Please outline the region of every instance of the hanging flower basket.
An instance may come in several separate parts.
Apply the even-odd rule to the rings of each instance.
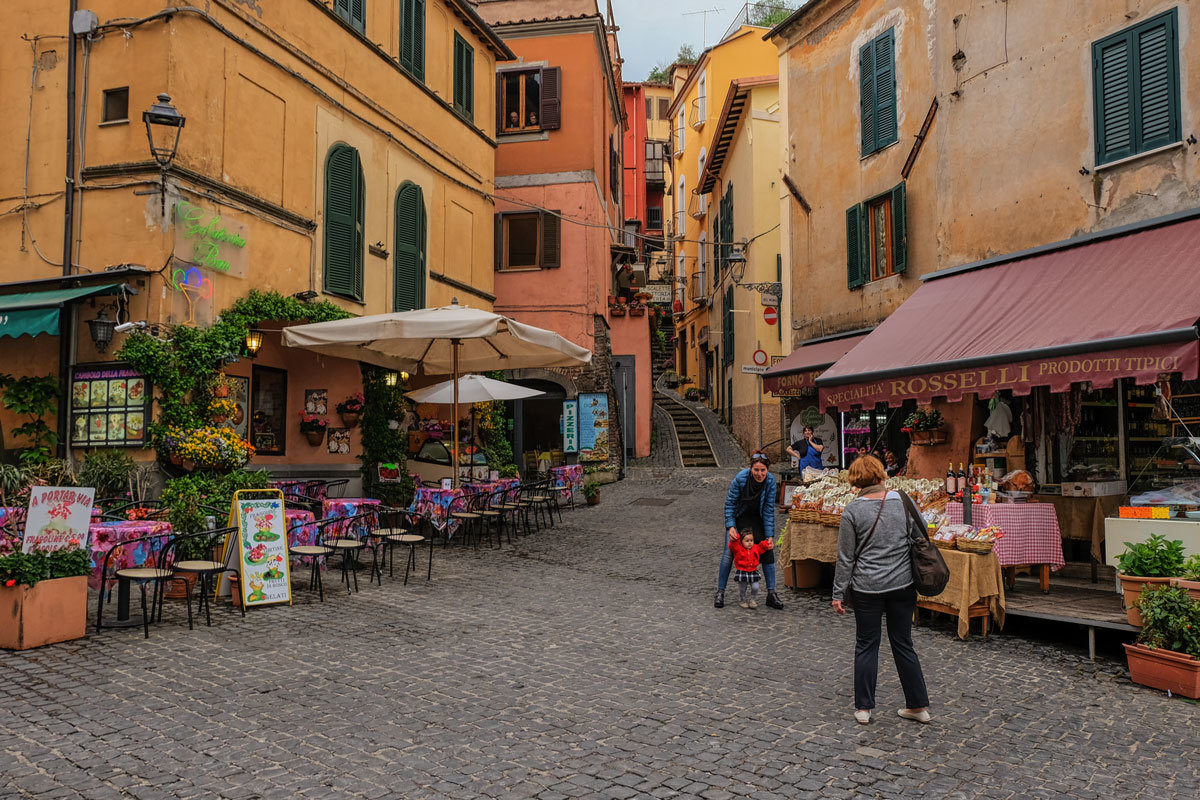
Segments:
[[[304,432],[308,442],[312,446],[319,446],[324,441],[325,435],[325,431],[323,430],[308,430]]]
[[[631,305],[629,308],[629,316],[633,317],[637,317],[644,316],[646,312],[645,306],[641,305]]]
[[[341,412],[340,417],[344,426],[352,428],[358,426],[361,414],[357,412]]]

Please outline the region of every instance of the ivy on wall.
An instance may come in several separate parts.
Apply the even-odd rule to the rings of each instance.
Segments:
[[[407,410],[407,402],[404,396],[408,383],[399,378],[394,386],[387,385],[386,378],[390,370],[362,362],[361,367],[365,405],[361,423],[362,453],[360,457],[364,493],[394,507],[407,507],[411,502],[414,492],[414,484],[406,468],[408,434],[401,424]],[[396,464],[399,475],[399,483],[383,483],[379,481],[378,466],[382,463]]]
[[[494,401],[489,403],[479,404],[476,408],[476,421],[478,430],[482,440],[482,445],[489,467],[498,471],[507,478],[514,471],[509,468],[515,464],[511,438],[512,422],[509,418],[506,402]],[[503,371],[487,372],[486,377],[496,380],[505,380]]]
[[[206,328],[179,326],[171,329],[166,338],[161,339],[139,331],[130,335],[115,355],[146,377],[156,388],[159,413],[149,427],[152,445],[163,456],[163,434],[171,425],[190,431],[206,424],[212,399],[210,388],[213,379],[229,358],[242,354],[246,335],[257,324],[270,321],[295,322],[321,322],[351,317],[350,313],[327,301],[305,302],[273,292],[253,291],[224,310],[213,324]]]

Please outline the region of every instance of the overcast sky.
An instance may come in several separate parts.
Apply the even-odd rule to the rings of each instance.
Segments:
[[[745,0],[735,3],[722,0],[612,0],[614,16],[619,29],[618,38],[623,59],[623,79],[627,81],[643,81],[654,64],[672,61],[681,44],[691,43],[698,54],[703,48],[704,20],[707,19],[708,44],[714,43],[744,4]],[[725,9],[719,13],[683,15],[688,12],[716,8]]]

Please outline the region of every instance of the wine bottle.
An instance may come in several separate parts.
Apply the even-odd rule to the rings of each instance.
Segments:
[[[953,462],[950,460],[945,479],[945,491],[950,495],[954,495],[957,490],[957,478],[953,469]]]
[[[966,495],[969,489],[969,480],[964,468],[963,462],[960,462],[959,469],[957,475],[957,491],[962,492]]]

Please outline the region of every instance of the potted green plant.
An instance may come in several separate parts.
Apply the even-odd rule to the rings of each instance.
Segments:
[[[599,501],[600,490],[601,484],[596,481],[589,481],[584,483],[582,490],[587,505],[597,505]]]
[[[49,551],[35,549],[29,553],[21,553],[20,542],[14,542],[13,549],[0,557],[0,648],[22,650],[83,637],[86,633],[87,577],[92,571],[90,550],[77,539],[70,539],[66,548]]]
[[[680,379],[678,374],[672,370],[667,370],[664,374],[664,381],[667,388],[674,389],[678,387]]]
[[[1143,625],[1137,602],[1147,585],[1165,584],[1181,574],[1184,564],[1183,545],[1180,540],[1168,541],[1160,534],[1152,534],[1146,541],[1135,543],[1124,542],[1126,550],[1118,557],[1118,577],[1122,587],[1129,624],[1137,626]]]
[[[1179,586],[1185,589],[1193,599],[1200,601],[1200,554],[1192,554],[1184,563],[1180,571],[1180,577],[1171,580],[1171,585]]]
[[[234,417],[238,411],[238,405],[234,400],[226,396],[214,396],[210,400],[207,410],[210,422],[214,425],[221,425],[230,417]]]
[[[512,464],[506,464],[498,467],[498,477],[503,478],[509,478],[518,477],[518,468]]]
[[[1158,586],[1149,588],[1143,592],[1138,603],[1143,623],[1136,645],[1124,644],[1131,680],[1136,683],[1195,699],[1200,699],[1200,602],[1190,596],[1183,587]]]
[[[944,428],[944,419],[940,411],[929,408],[918,408],[905,419],[901,431],[909,435],[911,443],[915,445],[927,445],[943,443],[946,439]]]
[[[614,303],[609,305],[610,316],[625,316],[626,310],[626,305],[622,302]]]
[[[228,398],[233,387],[233,383],[231,379],[223,373],[217,373],[208,384],[209,391],[213,397],[222,398]]]
[[[29,477],[25,470],[16,465],[8,464],[0,464],[0,506],[10,506],[9,498],[21,493],[29,484]]]
[[[336,409],[346,427],[356,427],[365,406],[365,395],[361,392],[356,392],[341,402],[337,404]]]
[[[307,438],[310,445],[317,446],[321,444],[324,439],[326,430],[328,423],[326,419],[313,414],[303,411],[299,412],[300,418],[300,430]]]
[[[78,480],[81,486],[91,487],[95,488],[95,498],[124,497],[130,493],[130,479],[135,469],[135,465],[131,457],[124,451],[115,449],[98,449],[87,454],[84,458],[78,474]]]
[[[699,389],[694,387],[690,387],[685,390],[685,400],[696,402],[700,400]]]

